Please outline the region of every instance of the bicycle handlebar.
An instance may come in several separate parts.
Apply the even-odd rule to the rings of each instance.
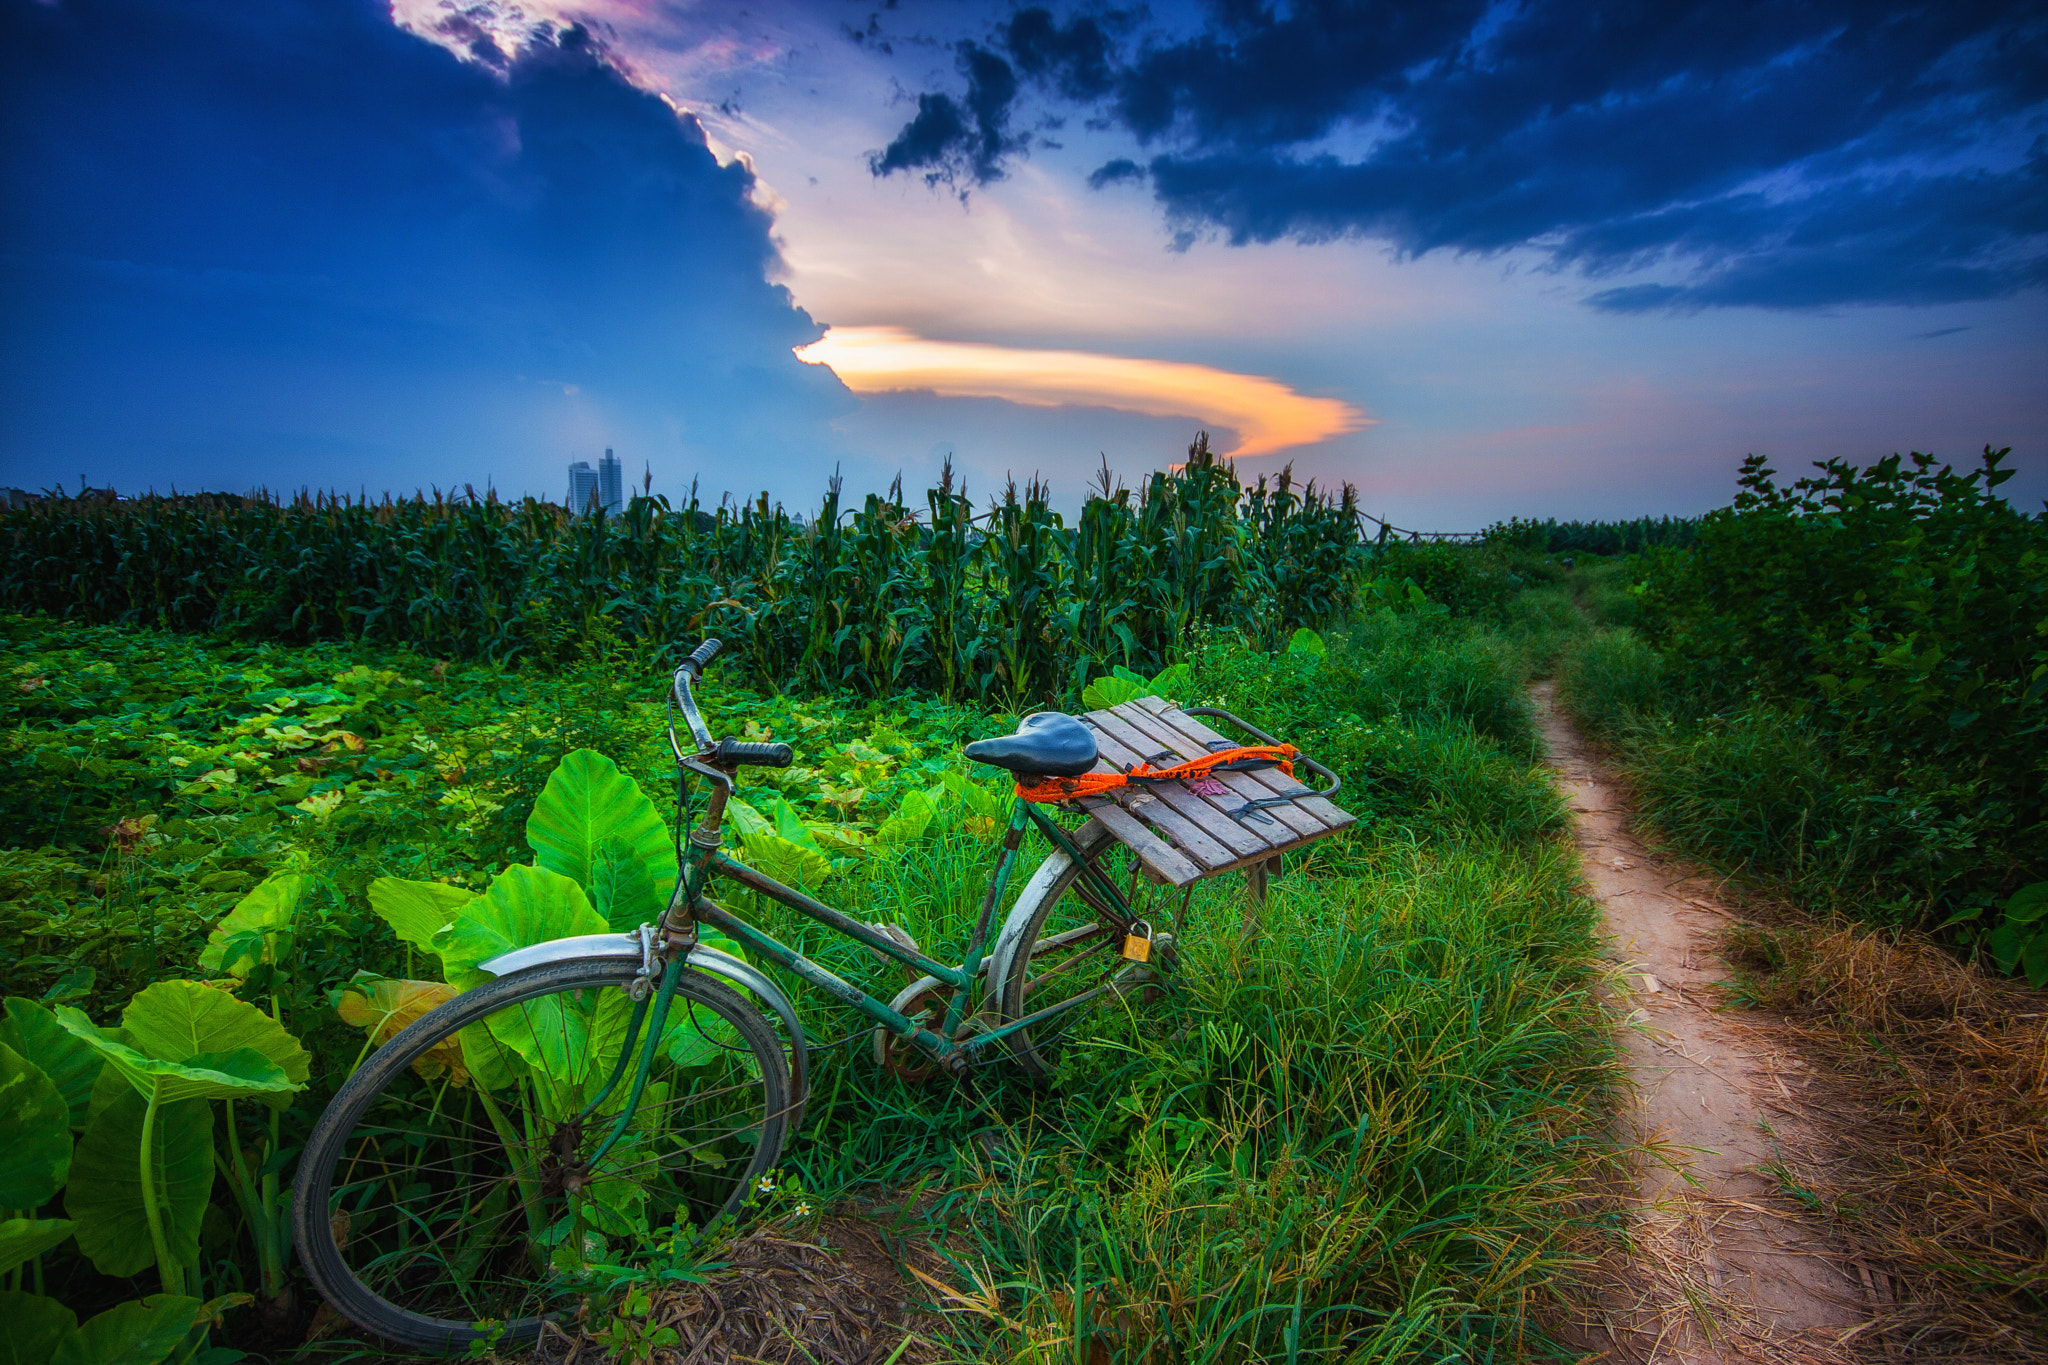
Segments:
[[[685,660],[680,668],[689,670],[695,677],[701,678],[705,667],[715,658],[722,648],[722,641],[715,637],[707,637]]]
[[[786,769],[793,763],[794,755],[790,744],[775,742],[747,742],[727,738],[717,743],[717,762],[723,764],[761,766]]]
[[[697,707],[691,685],[694,680],[701,677],[705,667],[718,653],[723,644],[715,636],[704,640],[677,668],[672,676],[671,695],[674,702],[681,710],[700,751],[712,749],[715,743]]]

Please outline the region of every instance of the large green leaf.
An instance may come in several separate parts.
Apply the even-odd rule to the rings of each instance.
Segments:
[[[487,978],[475,970],[477,964],[510,950],[565,937],[606,933],[610,927],[591,905],[581,886],[567,876],[545,868],[514,865],[494,879],[486,893],[468,905],[436,942],[448,983],[467,989]]]
[[[74,1312],[53,1298],[15,1291],[0,1291],[0,1323],[5,1323],[5,1330],[0,1332],[0,1365],[50,1365],[59,1349],[76,1332],[77,1320]]]
[[[641,924],[656,922],[666,908],[645,861],[622,839],[614,837],[605,839],[597,850],[590,889],[591,900],[614,932],[630,932]]]
[[[913,842],[925,834],[935,814],[933,803],[921,790],[911,790],[904,795],[895,812],[881,823],[875,837],[883,844],[901,844]]]
[[[258,1008],[219,989],[194,981],[175,980],[156,983],[135,996],[123,1012],[122,1023],[136,1047],[156,1059],[182,1063],[202,1054],[224,1054],[246,1049],[256,1051],[274,1063],[294,1085],[304,1084],[309,1074],[310,1056],[294,1037]]]
[[[379,876],[370,883],[368,893],[372,909],[391,926],[401,940],[429,952],[433,951],[435,935],[453,922],[467,905],[476,899],[476,893],[465,888],[439,883]]]
[[[1007,806],[1003,799],[963,773],[949,769],[941,773],[940,779],[945,789],[974,817],[1002,820],[1007,812]]]
[[[32,1258],[59,1245],[71,1236],[74,1225],[67,1219],[44,1219],[14,1218],[0,1221],[0,1273],[4,1273]]]
[[[143,1202],[140,1170],[141,1134],[147,1105],[142,1096],[130,1093],[115,1100],[95,1118],[79,1141],[65,1198],[65,1211],[76,1225],[74,1233],[80,1247],[103,1274],[135,1276],[154,1263],[154,1252]],[[179,1262],[189,1264],[197,1257],[200,1227],[213,1184],[212,1106],[190,1101],[160,1106],[152,1137],[151,1165],[168,1252]]]
[[[1145,682],[1106,675],[1089,683],[1084,689],[1082,695],[1082,705],[1091,710],[1106,710],[1149,694]]]
[[[63,1186],[71,1161],[72,1144],[67,1103],[47,1074],[12,1048],[0,1044],[0,1208],[37,1210]]]
[[[280,936],[290,929],[299,904],[315,879],[305,874],[281,874],[271,876],[251,890],[212,930],[198,960],[201,966],[214,971],[226,971],[238,978],[245,978],[256,965],[276,963]]]
[[[593,889],[599,849],[607,839],[617,838],[646,864],[658,897],[665,901],[673,887],[676,873],[672,841],[654,805],[632,778],[622,773],[610,759],[587,748],[568,753],[549,778],[526,824],[527,839],[539,866],[571,878],[586,889]]]
[[[614,1071],[633,1005],[621,990],[548,994],[492,1014],[483,1021],[489,1035],[526,1063],[537,1083],[543,1083],[547,1112],[561,1118],[580,1109]]]
[[[110,1073],[125,1081],[134,1093],[168,1102],[190,1099],[223,1099],[247,1096],[284,1094],[299,1088],[275,1061],[248,1047],[228,1054],[200,1054],[180,1063],[152,1057],[96,1028],[81,1012],[65,1006],[57,1017],[67,1029],[90,1044],[110,1065]],[[94,1117],[94,1124],[107,1112],[103,1109]]]
[[[23,997],[9,997],[5,1002],[5,1017],[0,1019],[0,1043],[35,1061],[62,1094],[69,1109],[69,1122],[74,1129],[83,1129],[89,1117],[89,1105],[93,1087],[105,1064],[98,1053],[63,1027],[49,1009]]]
[[[1322,658],[1327,655],[1327,646],[1320,636],[1312,630],[1305,627],[1294,630],[1287,647],[1287,653]]]
[[[830,861],[820,852],[794,843],[778,834],[763,830],[743,836],[742,847],[746,864],[774,880],[799,889],[813,889],[820,885],[832,874]]]
[[[197,1299],[168,1294],[160,1294],[138,1301],[125,1302],[82,1323],[56,1351],[51,1365],[157,1365],[173,1352],[193,1326],[203,1304]]]

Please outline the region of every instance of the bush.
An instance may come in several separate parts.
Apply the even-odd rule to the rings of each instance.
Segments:
[[[1600,570],[1603,595],[1634,577],[1643,633],[1603,632],[1577,647],[1565,671],[1564,696],[1574,712],[1625,753],[1652,818],[1690,847],[1779,883],[1802,900],[1884,922],[1953,928],[2000,963],[2048,982],[2048,899],[2029,889],[2048,879],[2048,550],[2048,525],[1997,498],[2006,452],[1986,450],[1979,468],[1962,475],[1924,455],[1892,457],[1861,471],[1838,460],[1784,489],[1759,457],[1746,461],[1736,504],[1704,517],[1692,549],[1656,548],[1631,564]]]

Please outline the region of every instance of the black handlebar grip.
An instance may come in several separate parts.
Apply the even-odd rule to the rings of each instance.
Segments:
[[[761,766],[786,769],[792,764],[794,756],[791,746],[785,743],[764,743],[739,741],[728,738],[720,741],[717,749],[718,761],[722,764]]]
[[[701,677],[705,668],[719,652],[723,644],[716,636],[705,639],[684,661],[682,668],[690,670],[694,676]]]

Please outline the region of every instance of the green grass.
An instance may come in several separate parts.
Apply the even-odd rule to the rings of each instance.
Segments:
[[[1970,779],[1923,769],[1887,785],[1839,760],[1836,739],[1809,719],[1760,698],[1716,709],[1632,630],[1611,628],[1584,636],[1567,649],[1559,669],[1559,698],[1568,710],[1620,758],[1643,817],[1674,846],[1814,910],[1882,924],[1925,926],[1936,906],[1990,856],[1999,812],[1970,799]]]
[[[1194,698],[1241,712],[1339,769],[1360,830],[1319,844],[1275,883],[1260,939],[1239,943],[1241,881],[1206,883],[1195,899],[1182,992],[1138,1018],[1106,1017],[1051,1089],[1033,1089],[1001,1065],[959,1083],[907,1084],[876,1069],[861,1019],[813,991],[794,990],[814,1041],[814,1103],[787,1169],[826,1208],[899,1207],[906,1233],[943,1234],[954,1285],[986,1310],[952,1318],[960,1354],[1020,1361],[1514,1359],[1553,1355],[1539,1322],[1590,1243],[1591,1184],[1615,1157],[1604,1128],[1615,1063],[1589,989],[1595,952],[1593,907],[1576,894],[1561,806],[1538,765],[1523,683],[1566,628],[1556,591],[1501,629],[1427,613],[1373,616],[1331,636],[1328,656],[1262,655],[1219,633],[1193,648]],[[26,838],[0,853],[8,993],[71,992],[103,1020],[149,979],[192,975],[204,932],[260,875],[297,861],[323,878],[281,992],[287,1024],[316,1052],[315,1087],[285,1115],[286,1145],[306,1128],[362,1041],[333,1018],[326,993],[358,969],[406,975],[411,964],[363,901],[371,875],[445,875],[474,885],[523,853],[518,834],[536,789],[562,751],[585,744],[612,755],[661,799],[658,684],[630,656],[544,673],[451,665],[340,647],[283,650],[12,618],[3,676],[46,681],[0,695],[3,754]],[[753,725],[797,746],[800,766],[747,794],[870,827],[957,760],[958,742],[1012,720],[931,701],[795,701],[713,686],[706,696],[717,730]],[[958,948],[993,860],[986,834],[953,817],[891,858],[842,859],[821,893],[855,915],[900,922],[943,956]],[[217,1191],[207,1292],[226,1292],[247,1277],[233,1211]],[[885,998],[903,977],[810,926],[800,941]],[[141,1291],[58,1261],[48,1283],[83,1312]],[[290,725],[365,741],[292,747]],[[224,768],[236,783],[194,783],[193,775]],[[136,839],[104,833],[123,818],[139,822]]]

